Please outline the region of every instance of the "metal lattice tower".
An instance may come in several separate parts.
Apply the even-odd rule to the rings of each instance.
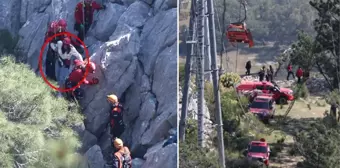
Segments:
[[[185,81],[183,90],[182,107],[179,131],[179,138],[183,143],[185,139],[185,131],[187,114],[188,98],[188,94],[190,82],[192,59],[194,60],[197,89],[192,92],[197,91],[198,99],[197,107],[198,119],[198,145],[203,148],[204,136],[204,110],[203,106],[204,100],[204,81],[205,71],[204,62],[207,57],[211,60],[211,70],[207,71],[212,74],[214,89],[216,115],[219,150],[218,148],[219,153],[220,167],[225,168],[224,144],[223,141],[223,129],[221,109],[219,86],[218,80],[219,80],[216,54],[216,41],[214,17],[214,8],[212,0],[192,0],[191,5],[189,32],[189,36],[187,42],[187,52],[185,68]]]

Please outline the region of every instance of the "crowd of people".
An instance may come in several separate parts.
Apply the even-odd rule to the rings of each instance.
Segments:
[[[268,67],[264,66],[263,65],[258,73],[259,79],[259,81],[263,81],[272,82],[274,78],[275,74],[274,70],[271,64]],[[290,80],[291,75],[292,76],[294,80],[296,75],[297,79],[298,84],[299,83],[301,83],[304,76],[308,78],[308,74],[303,71],[301,67],[300,68],[299,66],[294,75],[292,64],[290,63],[289,63],[286,69],[287,69],[287,75],[286,79],[289,80]],[[252,69],[251,61],[247,61],[245,68],[246,68],[246,75],[251,75],[251,67]]]

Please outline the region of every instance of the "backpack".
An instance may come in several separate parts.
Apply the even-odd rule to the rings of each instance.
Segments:
[[[115,153],[115,156],[118,158],[119,162],[119,168],[130,168],[132,167],[131,162],[132,164],[132,158],[131,158],[129,150],[125,147],[124,147],[123,151],[119,151]]]
[[[116,104],[118,105],[114,105],[111,111],[110,116],[110,123],[112,128],[117,125],[120,125],[118,126],[122,127],[124,126],[122,113],[123,109],[123,106],[120,104]]]

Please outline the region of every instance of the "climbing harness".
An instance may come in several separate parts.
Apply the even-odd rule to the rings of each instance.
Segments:
[[[243,20],[241,20],[238,22],[232,23],[228,26],[226,34],[228,39],[231,44],[235,47],[235,43],[248,43],[250,48],[254,46],[252,35],[249,29],[246,28],[246,24],[245,21],[247,17],[247,14],[246,1],[242,0],[240,0],[241,5],[244,7],[244,11],[245,11]]]

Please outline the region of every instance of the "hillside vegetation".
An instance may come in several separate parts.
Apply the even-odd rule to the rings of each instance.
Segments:
[[[78,108],[69,108],[67,100],[57,99],[52,93],[51,89],[42,79],[37,77],[25,64],[16,64],[12,56],[3,56],[0,61],[0,143],[0,167],[4,168],[17,167],[37,167],[41,168],[66,167],[72,168],[76,167],[79,157],[75,154],[75,150],[81,146],[76,133],[70,128],[82,122],[83,117],[79,113]]]

